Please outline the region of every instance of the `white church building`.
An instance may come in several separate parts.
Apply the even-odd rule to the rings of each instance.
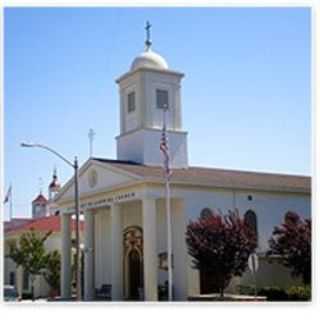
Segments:
[[[220,209],[224,212],[237,208],[242,216],[249,212],[256,222],[258,237],[258,251],[260,258],[260,269],[258,275],[258,286],[270,285],[287,286],[294,281],[289,272],[278,264],[270,264],[263,259],[274,227],[282,222],[285,213],[290,210],[306,217],[311,216],[311,177],[229,170],[192,166],[188,160],[188,133],[183,129],[181,91],[183,73],[170,69],[165,59],[151,49],[151,41],[147,39],[145,51],[134,59],[129,70],[116,80],[120,97],[120,134],[116,137],[117,149],[117,160],[90,158],[79,169],[79,183],[81,207],[85,223],[84,296],[86,300],[94,299],[96,290],[107,284],[111,287],[112,300],[136,300],[155,301],[160,300],[158,287],[168,280],[167,261],[167,236],[165,202],[165,184],[162,155],[159,149],[163,122],[163,108],[168,105],[167,124],[172,173],[171,180],[172,247],[173,261],[173,293],[175,301],[185,301],[191,296],[208,291],[209,276],[192,268],[191,258],[188,254],[185,235],[188,222],[197,218],[209,209]],[[71,216],[74,212],[74,182],[72,177],[61,189],[54,200],[61,214],[62,232],[62,268],[61,287],[63,299],[71,297],[71,253],[72,241],[70,231]],[[247,272],[241,279],[235,279],[227,290],[234,291],[237,284],[250,284],[252,280]]]

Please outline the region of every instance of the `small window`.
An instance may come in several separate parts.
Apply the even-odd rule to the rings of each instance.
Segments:
[[[256,237],[256,238],[258,242],[258,232],[257,221],[257,217],[255,212],[251,210],[248,210],[245,214],[244,216],[244,220],[246,224],[254,233]]]
[[[213,213],[211,209],[209,208],[205,208],[201,211],[200,216],[200,218],[203,219],[210,217]]]
[[[166,90],[157,89],[156,92],[156,100],[157,108],[168,108],[169,106],[169,98],[168,91]]]
[[[16,283],[15,272],[10,272],[9,279],[9,284],[13,286],[16,286]]]
[[[128,112],[133,112],[135,109],[135,92],[132,92],[128,94]]]

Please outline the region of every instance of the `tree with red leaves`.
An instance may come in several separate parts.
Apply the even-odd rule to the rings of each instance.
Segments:
[[[257,241],[256,235],[253,231],[240,216],[237,210],[233,212],[230,210],[228,215],[223,215],[222,212],[211,212],[199,218],[195,221],[191,221],[187,227],[186,238],[189,253],[193,258],[193,267],[199,270],[207,272],[213,276],[216,285],[222,298],[224,294],[224,290],[228,285],[233,276],[241,276],[246,269],[249,255],[255,250]]]
[[[273,234],[269,242],[270,249],[267,256],[278,255],[282,256],[281,262],[283,265],[291,269],[292,276],[297,277],[302,276],[304,284],[311,284],[311,219],[303,219],[296,213],[288,211],[284,217],[284,221],[281,225],[274,228]]]

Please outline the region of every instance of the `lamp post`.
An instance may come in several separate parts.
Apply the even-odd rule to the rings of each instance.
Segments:
[[[73,162],[71,162],[59,153],[46,145],[38,144],[21,143],[21,147],[27,147],[32,148],[32,147],[44,149],[52,153],[61,159],[70,166],[74,169],[74,174],[75,196],[75,203],[76,225],[76,257],[75,261],[76,277],[76,298],[79,302],[81,299],[81,275],[80,252],[80,207],[79,196],[78,173],[78,161],[76,156]]]

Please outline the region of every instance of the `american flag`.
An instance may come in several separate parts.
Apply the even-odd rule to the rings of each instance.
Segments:
[[[9,200],[11,198],[12,192],[12,187],[11,184],[5,196],[4,200],[4,204],[6,204]]]
[[[167,178],[169,178],[170,177],[172,173],[170,169],[170,160],[168,144],[168,140],[166,130],[166,126],[164,122],[162,133],[161,136],[160,145],[160,149],[164,156],[164,169],[166,177]]]

